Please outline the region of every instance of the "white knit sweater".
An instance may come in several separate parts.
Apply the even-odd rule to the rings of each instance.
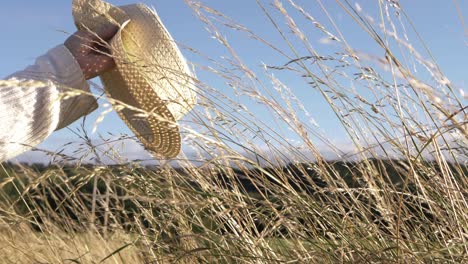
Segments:
[[[63,45],[59,45],[37,59],[34,65],[29,66],[25,70],[17,72],[7,77],[5,81],[0,81],[0,162],[7,160],[26,151],[40,143],[54,131],[67,126],[79,118],[90,113],[97,108],[96,100],[90,93],[89,86],[78,63],[68,49]]]

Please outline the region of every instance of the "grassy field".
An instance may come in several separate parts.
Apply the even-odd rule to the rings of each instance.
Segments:
[[[408,162],[393,160],[368,160],[360,162],[326,162],[320,166],[327,166],[327,171],[320,171],[317,163],[300,164],[271,168],[234,169],[223,166],[208,169],[200,168],[181,169],[110,166],[105,167],[85,166],[46,167],[4,164],[2,182],[2,234],[0,252],[5,263],[29,262],[52,263],[98,263],[102,260],[109,263],[194,262],[259,262],[263,263],[296,262],[406,262],[410,259],[417,262],[449,262],[462,263],[466,257],[466,208],[452,207],[452,202],[431,177],[423,171],[418,173],[427,198],[420,191],[418,184],[412,180]],[[371,166],[380,187],[373,189],[366,187],[364,168]],[[460,172],[450,163],[450,170],[457,182],[462,182],[467,170],[465,165]],[[436,175],[443,175],[436,163],[427,163],[423,165]]]
[[[352,5],[343,0],[335,3],[367,38],[368,44],[361,46],[355,43],[352,32],[343,32],[331,12],[317,20],[307,8],[291,0],[252,1],[267,24],[277,35],[264,35],[197,1],[186,1],[208,32],[224,50],[223,57],[192,49],[185,50],[197,62],[193,64],[201,78],[197,82],[200,103],[180,124],[185,152],[172,162],[153,161],[156,165],[146,166],[148,161],[128,161],[118,155],[118,144],[127,140],[125,134],[92,141],[85,130],[78,132],[77,142],[63,147],[72,149],[73,154],[53,153],[54,162],[49,166],[4,163],[0,169],[0,263],[376,263],[468,263],[468,130],[465,94],[444,75],[402,7],[395,1],[373,1],[375,14],[364,13],[368,6]],[[328,115],[337,122],[333,128],[322,127],[313,120],[316,115]],[[244,57],[246,45],[263,46],[261,58]],[[344,133],[350,145],[334,142],[335,131]],[[320,110],[308,103],[311,97],[321,99]],[[91,158],[97,162],[93,166],[84,163]],[[325,48],[314,42],[318,38]],[[319,11],[326,14],[327,6]],[[372,45],[372,51],[363,48]]]

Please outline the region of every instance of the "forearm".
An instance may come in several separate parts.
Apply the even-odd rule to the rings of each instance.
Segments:
[[[46,96],[42,99],[47,101],[46,103],[57,103],[59,106],[59,110],[49,114],[58,116],[58,122],[53,130],[57,130],[67,126],[79,118],[89,113],[97,108],[97,104],[95,98],[90,94],[89,85],[86,80],[80,67],[73,56],[64,45],[59,45],[49,51],[46,55],[39,57],[34,65],[28,67],[24,70],[9,76],[9,78],[13,77],[19,79],[44,81],[50,84],[36,91],[39,97],[42,92]],[[73,94],[77,94],[65,100],[58,100],[61,99],[48,96],[57,96],[61,97]]]
[[[0,161],[3,161],[29,149],[41,142],[55,130],[65,127],[82,116],[97,108],[96,99],[90,94],[89,87],[78,64],[67,49],[62,45],[49,51],[46,55],[39,57],[33,65],[8,77],[6,81],[0,87]],[[26,80],[34,80],[35,82],[25,83]]]

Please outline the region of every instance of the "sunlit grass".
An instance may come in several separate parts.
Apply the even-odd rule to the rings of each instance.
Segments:
[[[342,13],[347,15],[378,49],[380,56],[353,44],[352,32],[344,32],[325,2],[315,1],[316,10],[309,10],[292,0],[282,1],[257,1],[258,14],[264,17],[265,27],[271,27],[277,35],[266,35],[254,31],[198,1],[186,1],[211,35],[225,51],[222,58],[201,50],[186,50],[195,59],[194,68],[205,78],[198,81],[200,104],[180,124],[186,152],[171,162],[157,161],[157,166],[145,167],[138,161],[119,166],[107,166],[104,161],[121,161],[113,141],[126,141],[125,137],[105,139],[98,145],[91,141],[84,130],[72,156],[57,155],[56,167],[40,168],[7,164],[1,169],[0,196],[1,223],[5,229],[0,253],[10,262],[92,263],[96,262],[137,263],[177,262],[194,263],[337,263],[446,262],[461,263],[468,258],[467,150],[467,118],[464,94],[451,83],[434,61],[423,40],[416,37],[413,44],[407,36],[418,36],[405,10],[393,1],[380,1],[370,4],[352,5],[345,1],[335,1]],[[242,45],[261,45],[271,56],[264,58],[245,58],[241,48],[231,44],[237,37],[246,39]],[[334,119],[336,127],[329,129],[316,122],[314,116],[322,114]],[[335,142],[334,131],[344,134],[350,143],[345,146]],[[318,113],[310,103],[310,96],[322,100],[323,106]],[[80,162],[93,157],[99,164],[90,167]],[[59,158],[79,165],[64,165]],[[367,14],[368,10],[379,10],[374,14]]]

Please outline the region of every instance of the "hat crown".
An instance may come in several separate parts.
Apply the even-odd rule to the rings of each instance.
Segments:
[[[104,26],[110,23],[120,26],[130,19],[126,13],[121,9],[108,3],[101,0],[73,0],[72,7],[72,11],[76,26],[80,30],[90,30],[94,32],[97,31]]]
[[[122,31],[121,38],[128,59],[127,63],[134,63],[143,74],[142,74],[146,80],[162,100],[166,102],[170,111],[176,120],[180,119],[192,109],[196,101],[196,96],[194,82],[195,77],[189,68],[175,41],[161,22],[155,11],[141,4],[121,6],[123,11],[127,14],[131,22],[127,24]]]

